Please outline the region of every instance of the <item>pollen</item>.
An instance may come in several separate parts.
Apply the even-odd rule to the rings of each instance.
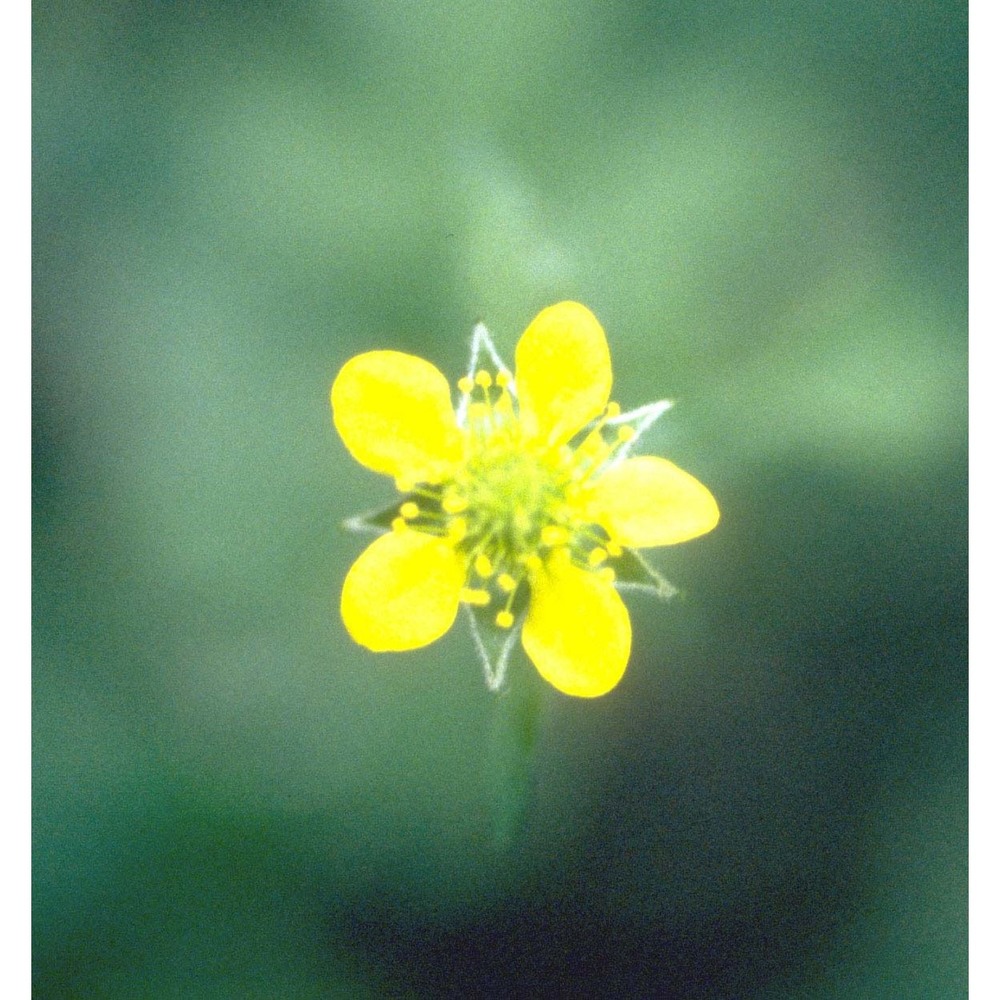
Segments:
[[[608,553],[605,549],[598,546],[591,550],[587,560],[588,564],[591,568],[595,568],[601,565],[608,557]]]
[[[566,528],[560,525],[549,524],[545,526],[541,533],[541,540],[543,545],[553,547],[566,544],[569,540],[569,533]]]
[[[458,380],[457,385],[460,391],[465,395],[471,394],[475,384],[472,378],[465,376]]]
[[[412,501],[406,501],[400,507],[399,512],[402,518],[406,520],[411,520],[419,516],[420,511],[418,505]]]
[[[446,493],[442,500],[442,509],[449,514],[458,514],[464,512],[469,506],[467,499],[458,493]]]
[[[475,572],[481,577],[485,579],[490,577],[493,572],[493,563],[485,553],[481,553],[475,557],[474,566]]]
[[[505,629],[510,628],[514,622],[514,616],[509,610],[501,610],[496,616],[495,621],[498,626]]]
[[[503,591],[507,593],[513,592],[518,587],[518,582],[513,576],[508,573],[500,573],[496,580],[497,586]]]
[[[465,603],[475,606],[487,606],[491,600],[489,592],[483,589],[471,588],[461,588],[460,595],[460,600]]]

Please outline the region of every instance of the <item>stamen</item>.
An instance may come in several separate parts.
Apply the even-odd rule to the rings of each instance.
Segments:
[[[541,538],[542,544],[551,547],[566,544],[569,539],[569,534],[567,530],[560,525],[549,524],[544,527],[541,533]]]
[[[497,386],[503,389],[507,388],[510,384],[512,380],[512,376],[510,372],[506,370],[502,370],[498,372],[495,381]]]
[[[500,573],[496,580],[497,586],[503,591],[507,593],[511,593],[517,589],[518,582],[514,577],[507,573]]]
[[[469,506],[467,498],[454,492],[445,494],[441,502],[442,508],[446,513],[453,514],[463,513]]]
[[[617,403],[612,401],[608,403],[604,415],[606,419],[612,419],[620,415],[621,411],[621,406]]]
[[[418,506],[415,502],[407,501],[402,504],[399,511],[401,517],[407,520],[411,520],[419,516],[420,511]]]
[[[457,384],[460,391],[465,395],[467,395],[471,393],[474,387],[474,380],[468,376],[464,376],[458,380]]]
[[[619,443],[625,443],[635,438],[637,433],[636,429],[629,425],[621,425],[617,431],[617,438]]]
[[[475,384],[484,389],[488,389],[493,384],[493,380],[488,372],[484,370],[479,370],[475,376]]]
[[[406,521],[401,517],[397,517],[392,520],[391,525],[392,531],[398,534],[406,530]]]
[[[613,583],[615,579],[615,572],[613,568],[609,566],[605,566],[598,570],[598,577],[609,583]]]
[[[502,628],[509,628],[513,625],[514,617],[510,611],[502,610],[496,616],[495,620],[497,625]]]
[[[474,560],[474,567],[475,571],[480,577],[485,579],[491,577],[493,570],[493,565],[488,556],[484,553],[480,553]]]
[[[610,556],[615,558],[620,557],[623,553],[622,547],[616,542],[610,539],[605,546]]]
[[[541,569],[543,565],[542,559],[540,557],[537,553],[531,553],[523,558],[524,564],[529,571],[530,572],[535,572]]]
[[[591,550],[588,556],[588,565],[593,568],[600,566],[608,558],[608,552],[599,546]]]
[[[459,599],[464,603],[476,606],[487,606],[490,602],[490,595],[488,591],[480,589],[476,589],[463,587],[460,592]]]

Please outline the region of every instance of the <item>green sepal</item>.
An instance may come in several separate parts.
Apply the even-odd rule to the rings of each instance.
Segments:
[[[621,556],[609,557],[608,564],[615,570],[615,584],[623,589],[637,589],[652,593],[663,599],[669,598],[677,593],[677,589],[658,573],[645,559],[640,553],[633,549],[623,548]]]

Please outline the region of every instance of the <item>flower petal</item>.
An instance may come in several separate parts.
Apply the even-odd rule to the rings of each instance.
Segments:
[[[626,459],[600,476],[581,496],[584,517],[603,526],[618,544],[637,548],[674,544],[694,538],[713,529],[719,521],[719,509],[710,491],[698,480],[669,461],[652,455]]]
[[[441,538],[407,529],[379,536],[356,560],[345,578],[341,599],[341,613],[348,632],[356,642],[376,652],[409,650],[427,645],[447,632],[457,615],[460,591],[465,579],[464,560]]]
[[[581,569],[565,559],[552,559],[533,581],[530,605],[522,634],[523,647],[544,679],[565,694],[581,697],[593,697],[605,694],[617,684],[625,671],[631,647],[631,627],[627,610],[612,583],[596,573]]]
[[[515,352],[516,372],[515,376],[520,406],[521,422],[529,438],[540,438],[553,443],[562,443],[605,410],[610,394],[612,381],[610,354],[603,328],[590,310],[577,302],[563,302],[541,311],[522,335]]]
[[[334,424],[353,457],[369,469],[411,482],[435,482],[447,476],[462,457],[462,440],[451,404],[451,395],[448,381],[434,365],[416,356],[394,351],[374,351],[357,355],[346,363],[336,377],[331,390]]]

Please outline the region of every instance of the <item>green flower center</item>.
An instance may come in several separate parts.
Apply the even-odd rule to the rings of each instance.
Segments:
[[[533,455],[513,450],[502,444],[498,447],[489,447],[469,460],[464,475],[451,486],[465,500],[467,532],[462,547],[471,552],[485,551],[496,563],[515,564],[540,548],[544,528],[556,520],[556,513],[565,501],[565,487],[558,473]]]
[[[606,415],[575,449],[565,446],[555,450],[525,440],[509,388],[510,373],[501,372],[494,381],[487,372],[479,372],[475,379],[463,379],[458,383],[467,403],[467,452],[464,466],[452,480],[436,486],[420,485],[401,506],[397,527],[406,526],[447,537],[467,559],[468,577],[462,599],[481,608],[498,602],[495,624],[509,629],[523,603],[525,580],[529,583],[553,550],[566,549],[574,563],[613,577],[613,571],[602,563],[616,549],[603,529],[585,520],[572,502],[584,483],[629,435],[620,433],[610,444],[603,435],[605,421],[619,412],[613,403]]]

